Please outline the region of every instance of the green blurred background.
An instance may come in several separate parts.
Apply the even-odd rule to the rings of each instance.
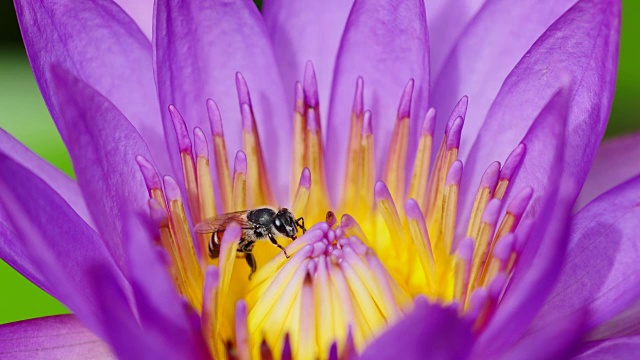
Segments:
[[[0,6],[0,126],[16,137],[40,155],[73,177],[71,163],[62,142],[50,118],[33,77],[25,54],[11,1],[4,0]],[[640,129],[640,122],[637,118],[635,106],[640,94],[640,67],[638,63],[640,52],[637,39],[640,35],[640,0],[623,0],[623,17],[621,53],[617,89],[610,122],[606,136],[612,136]],[[32,284],[0,260],[0,324],[25,319],[68,312],[64,306]]]

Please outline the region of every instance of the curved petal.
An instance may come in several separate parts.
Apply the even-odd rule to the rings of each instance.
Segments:
[[[628,360],[636,359],[640,351],[640,336],[633,336],[631,337],[627,337],[611,339],[588,344],[582,352],[574,357],[575,360],[594,360],[605,359]]]
[[[518,252],[518,257],[514,274],[493,317],[478,339],[478,344],[473,353],[479,358],[495,358],[508,349],[521,337],[551,291],[558,275],[566,248],[570,209],[573,204],[571,184],[562,183],[565,143],[565,131],[570,90],[566,87],[557,92],[538,117],[523,141],[527,148],[527,155],[512,186],[511,195],[528,186],[533,186],[534,196],[516,232],[517,237],[525,240],[524,245]],[[507,195],[505,204],[511,196]]]
[[[473,345],[473,338],[470,325],[460,318],[455,307],[444,308],[439,305],[427,304],[425,300],[416,301],[414,311],[387,330],[369,345],[367,347],[359,358],[365,360],[402,359],[411,360],[426,359],[467,359]]]
[[[4,154],[20,164],[51,186],[75,211],[84,221],[91,225],[93,224],[86,204],[82,196],[79,188],[76,182],[75,182],[65,174],[50,164],[33,152],[4,130],[0,128],[0,152]]]
[[[211,97],[218,105],[223,119],[229,162],[233,163],[233,156],[242,144],[242,121],[236,93],[236,72],[241,72],[251,89],[251,102],[262,140],[263,151],[270,156],[265,157],[269,174],[278,190],[276,194],[287,195],[291,142],[291,112],[286,106],[284,91],[268,35],[256,6],[249,0],[226,1],[220,0],[157,0],[156,5],[154,39],[154,49],[157,82],[161,107],[165,109],[171,104],[175,105],[185,118],[189,132],[196,126],[209,130],[205,101]],[[172,161],[177,174],[182,173],[176,136],[168,135],[167,139],[172,155]],[[173,126],[168,111],[162,111],[166,133],[173,134]]]
[[[640,165],[637,164],[640,157],[640,131],[603,141],[596,153],[593,164],[591,168],[578,198],[575,209],[576,211],[581,209],[598,196],[640,173]]]
[[[620,0],[580,0],[543,34],[522,59],[507,78],[491,108],[465,163],[465,170],[462,182],[461,197],[462,219],[468,219],[477,185],[474,179],[480,179],[487,164],[493,161],[506,159],[509,153],[514,149],[546,102],[565,82],[568,74],[572,79],[572,89],[567,130],[568,136],[564,167],[568,169],[563,175],[571,184],[576,196],[584,181],[607,123],[614,89],[619,42]]]
[[[441,70],[447,55],[456,44],[458,39],[465,29],[487,0],[425,0],[425,5],[427,17],[427,22],[429,25],[430,43],[431,69],[435,79]]]
[[[395,124],[400,98],[407,83],[411,78],[415,81],[411,114],[411,129],[415,130],[427,111],[429,92],[429,44],[425,12],[423,0],[399,1],[378,1],[356,0],[350,13],[337,57],[333,79],[328,127],[326,154],[332,165],[326,170],[330,189],[336,189],[332,195],[336,200],[341,184],[345,166],[347,145],[353,101],[357,77],[362,76],[364,80],[364,107],[372,111],[376,161],[376,173],[380,173]],[[409,154],[414,154],[413,148],[415,137],[411,136]],[[410,157],[406,163],[414,163]]]
[[[39,178],[7,156],[0,154],[0,206],[6,210],[3,222],[7,223],[14,232],[16,236],[1,239],[5,241],[17,241],[17,243],[3,244],[3,247],[14,247],[24,255],[19,264],[12,264],[21,273],[25,267],[28,271],[35,272],[46,284],[46,290],[72,310],[89,328],[97,334],[102,335],[105,315],[98,305],[98,297],[93,288],[95,280],[90,274],[92,268],[99,265],[111,273],[118,286],[124,286],[125,281],[97,233],[88,226],[58,194]]]
[[[138,26],[150,41],[152,38],[152,32],[153,28],[152,24],[153,20],[153,14],[154,0],[112,0],[115,2],[135,21]]]
[[[145,211],[148,207],[148,195],[143,178],[135,159],[138,154],[151,159],[144,142],[133,127],[116,107],[94,89],[85,83],[61,68],[57,67],[52,70],[54,79],[55,101],[57,107],[61,109],[60,124],[65,130],[68,150],[70,154],[80,188],[90,208],[91,215],[107,247],[118,265],[123,269],[124,258],[121,240],[125,237],[119,211],[125,209],[135,212]]]
[[[28,56],[41,92],[65,143],[69,142],[61,124],[60,109],[54,106],[54,86],[51,71],[52,64],[58,64],[89,84],[106,97],[129,119],[153,150],[161,168],[165,172],[170,171],[153,75],[152,49],[150,42],[124,11],[111,1],[87,0],[83,1],[65,0],[14,0],[19,22]]]
[[[585,327],[587,331],[593,329],[629,307],[640,299],[640,264],[637,260],[640,256],[638,245],[638,234],[640,230],[640,175],[613,189],[595,200],[573,217],[571,224],[571,234],[565,262],[555,288],[532,327],[534,331],[538,331],[564,319],[579,311],[588,310],[588,315]]]
[[[561,322],[554,323],[548,329],[525,337],[508,350],[505,354],[500,357],[501,360],[525,360],[548,359],[566,359],[570,358],[581,344],[584,334],[584,312],[579,312]]]
[[[330,95],[331,84],[336,56],[351,7],[354,0],[327,0],[323,1],[307,0],[291,1],[287,0],[268,0],[263,2],[262,14],[271,39],[285,90],[291,90],[286,92],[289,108],[294,109],[294,83],[302,78],[306,62],[312,61],[318,77],[318,91],[322,124],[326,126]]]
[[[620,313],[599,326],[588,334],[588,338],[591,340],[596,340],[627,336],[636,335],[640,335],[640,298],[635,303]]]
[[[460,157],[464,162],[491,106],[507,76],[527,51],[552,23],[560,17],[577,0],[525,0],[516,2],[508,0],[488,0],[464,31],[447,57],[439,73],[434,73],[433,106],[440,111],[449,112],[463,95],[468,96],[470,102],[461,139]],[[439,144],[444,132],[445,122],[439,121],[435,130],[435,143]]]
[[[201,329],[194,327],[190,320],[194,310],[189,308],[185,300],[178,295],[176,288],[168,273],[165,261],[167,254],[152,245],[155,241],[152,235],[151,225],[148,224],[149,214],[125,214],[127,267],[130,271],[130,281],[136,301],[141,326],[148,337],[153,337],[152,343],[163,345],[184,359],[202,359],[207,358],[208,351],[202,337]]]
[[[0,325],[0,358],[8,360],[29,359],[38,360],[43,359],[114,359],[113,354],[109,351],[109,347],[88,330],[72,315],[59,315]]]

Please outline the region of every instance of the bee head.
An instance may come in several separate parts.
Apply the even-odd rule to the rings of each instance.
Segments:
[[[276,231],[282,235],[290,238],[295,240],[297,236],[297,228],[295,223],[295,219],[292,213],[286,208],[281,208],[277,213],[273,221],[273,225]]]

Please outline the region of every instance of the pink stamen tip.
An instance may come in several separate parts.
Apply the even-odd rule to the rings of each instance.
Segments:
[[[302,172],[300,177],[299,186],[308,189],[310,189],[311,184],[311,180],[310,171],[307,167],[305,167]]]
[[[451,166],[447,175],[446,180],[446,186],[450,186],[454,185],[459,187],[461,179],[463,170],[463,165],[461,161],[460,160],[456,160]]]
[[[405,206],[405,212],[407,216],[408,217],[412,219],[424,222],[424,217],[421,210],[419,205],[418,204],[415,200],[411,198],[406,201]]]
[[[247,159],[245,154],[242,150],[238,150],[236,154],[234,164],[234,173],[239,173],[246,174],[247,170]]]
[[[305,277],[304,284],[304,286],[311,286],[312,284],[312,279],[315,274],[317,269],[317,265],[315,261],[310,261],[307,265],[307,273]]]
[[[412,100],[412,96],[414,87],[414,80],[410,79],[406,85],[401,96],[401,97],[397,112],[397,116],[398,120],[402,119],[409,118],[410,114]]]
[[[315,132],[320,130],[320,120],[318,114],[318,112],[313,109],[309,109],[309,111],[307,111],[307,130]]]
[[[349,228],[353,227],[356,222],[354,218],[351,215],[347,214],[343,214],[340,221],[340,226],[343,228],[349,229]]]
[[[338,360],[338,351],[337,344],[334,340],[334,343],[333,341],[330,347],[328,360]]]
[[[236,85],[240,108],[244,104],[251,106],[251,100],[248,86],[246,80],[240,72],[236,72]]]
[[[386,185],[383,181],[377,181],[374,187],[374,195],[375,201],[376,203],[382,201],[393,201],[390,193],[387,186]]]
[[[434,132],[436,116],[437,113],[435,108],[430,108],[427,112],[427,113],[423,121],[421,129],[421,136],[433,136]]]
[[[285,336],[284,343],[281,355],[281,360],[292,360],[292,352],[291,348],[290,337],[288,333]]]
[[[356,88],[354,96],[353,109],[352,108],[353,113],[357,115],[361,115],[363,113],[364,109],[363,90],[364,92],[364,81],[363,79],[360,75],[357,79],[356,84]]]
[[[507,208],[507,212],[517,217],[519,217],[523,214],[531,199],[533,194],[533,188],[529,186],[519,191],[513,199],[509,204]]]
[[[515,235],[512,233],[508,233],[498,240],[498,241],[493,252],[493,256],[498,259],[502,262],[505,262],[510,256],[514,246],[515,242]]]
[[[236,222],[232,222],[229,226],[226,227],[221,243],[237,241],[240,237],[242,233],[242,229],[240,225]]]
[[[364,112],[364,115],[362,129],[362,135],[371,135],[372,133],[372,123],[371,119],[372,115],[371,111],[368,110]]]
[[[247,317],[247,306],[246,302],[242,299],[238,300],[235,307],[235,311],[236,319],[243,319]]]
[[[500,214],[501,206],[501,201],[495,198],[491,199],[484,210],[482,218],[482,222],[494,225],[497,221]]]
[[[223,136],[223,128],[221,115],[217,103],[211,99],[207,99],[206,103],[209,120],[211,128],[212,134],[216,136]]]
[[[463,260],[468,263],[472,260],[474,251],[474,240],[470,237],[468,237],[464,239],[458,244],[457,255],[459,257]]]
[[[148,190],[157,189],[161,189],[161,184],[160,179],[152,163],[142,156],[138,154],[135,159],[143,176],[146,185]]]
[[[165,193],[166,196],[169,201],[177,200],[181,200],[181,194],[180,189],[177,183],[171,176],[167,175],[166,174],[163,178]]]
[[[253,114],[251,108],[249,104],[245,103],[241,105],[241,113],[243,130],[250,132],[254,131],[254,123]]]
[[[295,101],[294,108],[295,112],[296,112],[300,114],[304,114],[304,91],[302,85],[299,81],[296,81],[295,86]]]
[[[454,108],[447,122],[446,128],[445,129],[445,133],[448,133],[450,128],[453,123],[451,122],[455,119],[459,117],[465,118],[468,106],[468,98],[465,94],[458,102]]]
[[[519,144],[510,154],[507,158],[503,167],[501,171],[500,178],[503,179],[510,180],[522,162],[523,159],[526,152],[526,144]]]
[[[165,210],[161,204],[155,199],[149,199],[148,204],[151,218],[158,226],[166,221],[168,216]]]
[[[447,151],[455,148],[459,148],[462,130],[464,122],[464,118],[458,116],[453,122],[449,130],[446,134],[447,136],[446,143]]]
[[[494,190],[497,184],[500,171],[500,163],[496,161],[490,164],[481,178],[480,187],[489,189]]]
[[[507,282],[508,276],[503,272],[499,272],[495,277],[489,284],[489,297],[495,301],[501,294]]]
[[[318,91],[317,80],[315,70],[312,61],[307,61],[305,66],[304,77],[304,94],[306,105],[310,107],[317,107],[319,102],[318,95]]]
[[[182,116],[174,105],[169,105],[169,110],[172,120],[177,139],[180,152],[186,152],[190,154],[192,145],[184,118]]]
[[[201,128],[195,126],[194,131],[194,145],[196,156],[201,157],[208,159],[209,156],[207,140],[205,135]]]
[[[477,288],[471,295],[469,301],[469,305],[465,317],[475,320],[480,314],[485,305],[488,300],[489,296],[488,290],[485,288]]]

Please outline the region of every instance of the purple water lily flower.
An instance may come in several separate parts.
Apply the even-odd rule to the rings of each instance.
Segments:
[[[638,337],[640,280],[637,257],[640,181],[638,134],[608,142],[595,154],[607,123],[614,90],[619,41],[620,0],[424,1],[265,1],[262,13],[248,0],[85,0],[14,0],[27,52],[42,94],[70,154],[78,182],[69,179],[4,132],[0,132],[0,257],[31,281],[64,303],[74,314],[0,325],[0,353],[3,358],[148,358],[187,359],[314,358],[415,359],[621,357],[640,351]],[[246,230],[231,222],[217,236],[195,231],[221,214],[264,206],[287,207],[310,227],[294,241],[283,237],[257,242],[254,249],[237,247]]]

